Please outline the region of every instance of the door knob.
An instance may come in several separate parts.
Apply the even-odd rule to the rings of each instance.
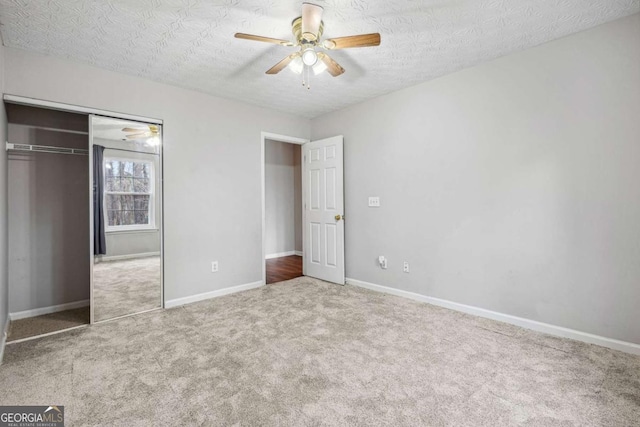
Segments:
[[[344,217],[343,215],[342,215],[335,215],[335,220],[338,221],[345,218]]]

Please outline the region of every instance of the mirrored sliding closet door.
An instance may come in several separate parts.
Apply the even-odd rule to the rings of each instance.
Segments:
[[[93,256],[92,261],[92,320],[97,322],[160,308],[162,307],[162,169],[162,134],[160,125],[96,116],[90,116],[90,173],[93,196],[91,222]]]

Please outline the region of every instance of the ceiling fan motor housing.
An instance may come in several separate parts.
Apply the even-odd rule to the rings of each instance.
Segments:
[[[298,44],[311,44],[315,46],[320,38],[323,32],[324,27],[324,23],[322,20],[318,30],[318,34],[303,34],[302,29],[302,17],[298,17],[292,21],[292,32]]]

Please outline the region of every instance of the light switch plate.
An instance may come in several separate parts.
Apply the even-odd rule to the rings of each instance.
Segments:
[[[373,196],[368,198],[368,206],[371,207],[380,207],[380,198],[377,196]]]

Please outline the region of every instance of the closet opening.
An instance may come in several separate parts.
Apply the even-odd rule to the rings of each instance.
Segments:
[[[6,145],[8,168],[8,260],[10,325],[7,343],[20,341],[90,324],[90,267],[88,254],[90,250],[89,221],[89,167],[88,163],[89,133],[87,115],[22,105],[6,103],[8,126]]]

